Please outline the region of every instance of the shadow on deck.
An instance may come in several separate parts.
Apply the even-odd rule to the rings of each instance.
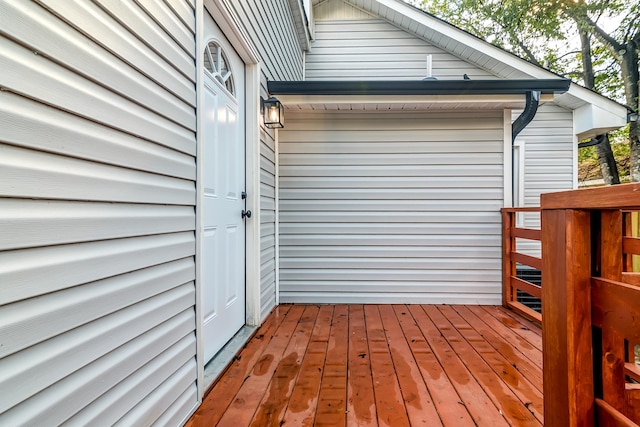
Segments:
[[[275,309],[209,392],[187,426],[342,426],[474,426],[543,425],[542,342],[540,327],[501,307],[491,306],[403,305],[282,305]]]

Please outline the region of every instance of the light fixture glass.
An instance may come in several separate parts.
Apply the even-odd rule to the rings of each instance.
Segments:
[[[276,97],[271,97],[262,101],[262,109],[264,125],[268,128],[274,129],[275,128],[283,128],[284,116],[284,109],[281,103]]]

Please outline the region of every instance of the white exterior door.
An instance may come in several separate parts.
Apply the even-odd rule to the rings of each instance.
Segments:
[[[245,323],[245,231],[242,213],[245,204],[241,194],[245,188],[245,165],[244,64],[226,39],[209,14],[205,12],[205,22],[204,39],[205,43],[203,76],[204,82],[203,111],[200,117],[203,122],[203,171],[204,179],[203,222],[203,305],[204,325],[203,332],[205,361],[210,360]]]

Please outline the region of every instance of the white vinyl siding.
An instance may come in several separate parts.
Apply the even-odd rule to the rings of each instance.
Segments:
[[[349,4],[342,0],[326,0],[319,3],[313,8],[314,18],[317,20],[345,20],[368,19],[374,19],[374,16],[354,6]]]
[[[276,204],[275,200],[276,186],[276,166],[275,131],[262,127],[261,131],[260,168],[261,180],[260,197],[261,220],[260,231],[260,267],[261,293],[260,297],[261,307],[261,319],[265,318],[276,305],[276,241],[275,234]],[[266,89],[265,91],[263,96],[266,96]]]
[[[535,207],[540,205],[540,195],[544,193],[572,189],[574,185],[574,157],[574,146],[577,142],[573,130],[573,112],[552,104],[547,104],[539,107],[534,119],[519,135],[516,139],[525,141],[524,168],[524,206],[531,206]],[[518,246],[526,252],[538,256],[540,252],[540,247],[539,243],[519,239]],[[523,214],[525,227],[540,228],[540,216],[536,214]],[[521,111],[512,111],[512,121],[520,115]]]
[[[500,57],[503,52],[499,49],[488,44],[481,46],[484,42],[461,30],[452,32],[446,30],[442,31],[442,22],[436,18],[415,10],[409,5],[405,5],[398,1],[391,2],[386,6],[375,0],[344,0],[357,8],[385,20],[394,25],[453,54],[501,78],[518,79],[532,78],[534,75],[523,72],[518,65],[513,65],[517,60],[508,64],[496,58],[496,48]],[[531,70],[532,65],[522,59],[523,69]],[[543,75],[542,70],[536,69],[535,75]],[[511,59],[516,59],[514,55]]]
[[[540,106],[533,121],[516,137],[525,141],[525,206],[540,206],[540,194],[548,192],[572,189],[574,184],[573,168],[575,136],[573,132],[573,124],[572,112],[561,107],[550,104]],[[515,120],[521,111],[514,111],[511,117]]]
[[[344,303],[349,302],[498,303],[500,299],[500,209],[503,205],[503,128],[501,111],[419,113],[415,112],[299,112],[287,111],[287,128],[279,132],[280,242],[280,298],[282,302]]]
[[[465,73],[472,79],[493,79],[498,77],[451,54],[432,44],[396,27],[384,20],[376,19],[368,20],[318,20],[315,24],[315,39],[306,57],[305,73],[308,80],[416,80],[426,77],[426,68],[427,54],[432,55],[432,75],[441,80],[462,80]]]
[[[268,2],[261,0],[230,0],[232,7],[242,23],[250,39],[254,43],[260,57],[262,71],[268,80],[303,80],[303,53],[300,45],[294,20],[289,4],[289,0],[275,0]]]
[[[70,1],[42,0],[38,2],[0,2],[0,164],[0,404],[0,425],[64,424],[73,425],[179,425],[198,404],[195,323],[195,181],[196,173],[195,10],[186,0],[164,2],[124,0]]]

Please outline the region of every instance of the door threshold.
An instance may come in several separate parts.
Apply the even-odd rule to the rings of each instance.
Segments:
[[[244,325],[229,341],[204,367],[204,389],[208,391],[208,390],[225,370],[228,365],[232,362],[234,358],[248,341],[257,329],[257,326],[250,326]]]

